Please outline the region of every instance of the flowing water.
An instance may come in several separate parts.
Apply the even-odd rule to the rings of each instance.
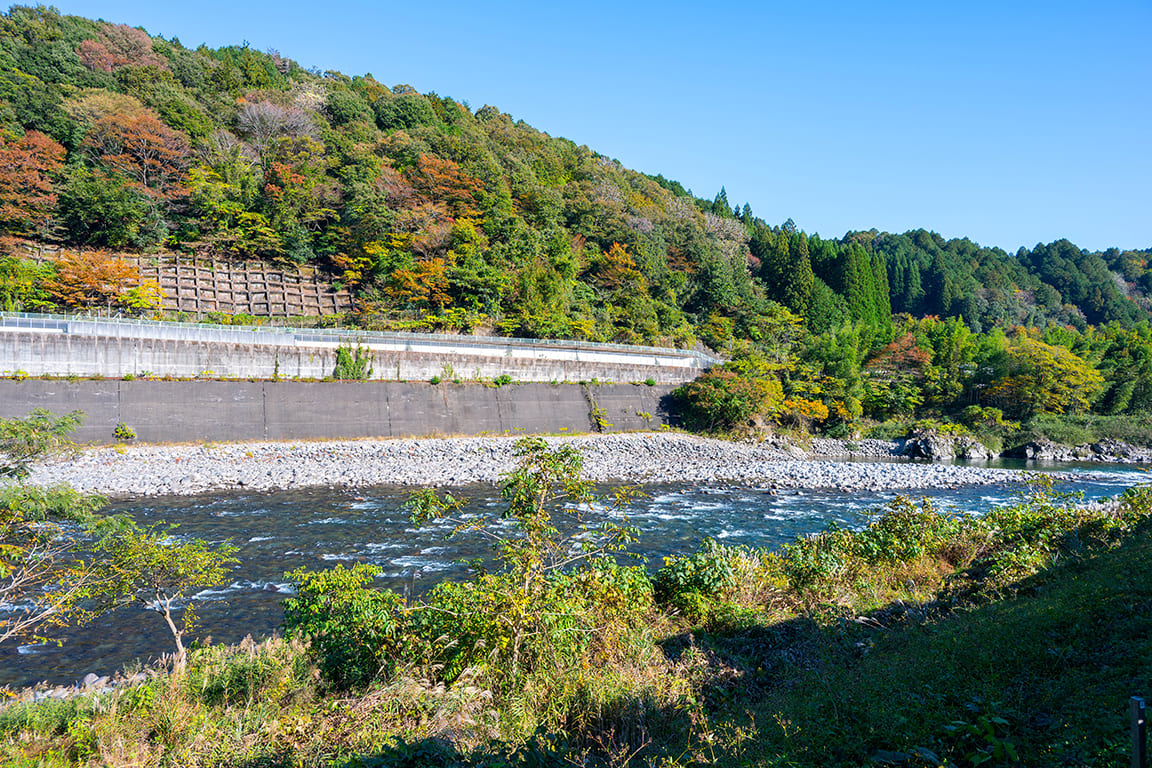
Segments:
[[[258,638],[274,633],[282,618],[281,603],[290,590],[283,574],[298,567],[321,569],[361,561],[382,567],[380,585],[417,595],[440,580],[463,577],[464,571],[455,560],[487,554],[486,544],[475,534],[449,540],[450,526],[440,522],[414,526],[403,506],[411,489],[379,487],[353,490],[304,490],[157,498],[115,503],[109,511],[126,512],[144,524],[166,521],[178,523],[177,536],[237,544],[241,562],[230,585],[198,592],[193,599],[203,627],[200,638],[210,635],[214,642],[236,642],[249,633]],[[589,523],[608,515],[640,529],[640,540],[632,549],[657,568],[663,555],[695,551],[705,536],[726,543],[771,548],[825,528],[831,521],[850,528],[867,524],[870,514],[897,496],[897,492],[769,491],[739,485],[648,485],[624,514],[594,508],[586,513]],[[138,659],[147,661],[170,649],[171,637],[159,614],[130,606],[107,615],[88,626],[62,632],[63,644],[0,644],[0,685],[21,686],[41,681],[69,685],[90,672],[107,676]],[[1133,467],[1092,465],[1053,465],[1048,468],[1077,472],[1077,479],[1058,488],[1082,492],[1088,501],[1115,495],[1146,477]],[[938,489],[904,493],[929,497],[969,514],[1016,501],[1020,485]],[[489,485],[453,490],[465,500],[464,514],[493,512],[502,506],[497,490]]]

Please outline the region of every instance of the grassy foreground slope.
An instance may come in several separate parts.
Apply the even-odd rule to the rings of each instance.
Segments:
[[[933,757],[959,765],[1016,764],[1034,766],[1126,764],[1128,752],[1128,707],[1130,695],[1148,696],[1152,686],[1152,529],[1146,524],[1120,547],[1091,559],[1066,562],[1049,574],[1024,581],[1016,598],[987,604],[934,623],[908,626],[889,625],[889,612],[846,629],[810,630],[819,649],[810,665],[785,686],[775,686],[747,710],[746,718],[759,724],[761,738],[748,746],[749,761],[798,765],[861,764],[872,760],[936,766]],[[719,641],[718,648],[739,642],[739,634]]]

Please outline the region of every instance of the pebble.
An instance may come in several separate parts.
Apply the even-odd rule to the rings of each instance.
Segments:
[[[388,485],[456,486],[495,483],[516,465],[515,436],[373,440],[266,442],[190,445],[135,445],[86,449],[74,458],[39,464],[30,481],[46,486],[65,482],[80,490],[118,498],[164,495],[189,495],[232,490],[265,491],[339,485],[348,488]],[[621,482],[633,484],[735,482],[764,488],[865,490],[927,488],[999,484],[1021,480],[1023,472],[941,463],[833,461],[827,457],[846,454],[841,441],[815,441],[807,454],[790,445],[725,441],[674,433],[622,433],[545,438],[551,445],[571,445],[583,453],[585,478],[598,482]],[[892,442],[861,441],[850,444],[853,457],[892,457]]]

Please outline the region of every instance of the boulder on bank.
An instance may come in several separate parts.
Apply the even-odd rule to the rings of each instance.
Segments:
[[[943,435],[934,430],[917,430],[903,440],[897,453],[902,456],[933,461],[951,460],[958,458],[968,460],[985,460],[994,458],[995,454],[980,442],[969,436],[951,436]]]
[[[966,460],[976,460],[981,461],[996,458],[997,454],[982,443],[975,439],[970,437],[961,437],[956,440],[954,445],[957,457]]]
[[[1003,453],[1005,457],[1039,461],[1092,461],[1122,463],[1139,463],[1152,462],[1152,450],[1138,447],[1113,439],[1107,438],[1094,443],[1074,446],[1065,446],[1042,438],[1013,448]]]
[[[910,458],[934,461],[950,460],[955,457],[952,439],[944,436],[933,430],[917,430],[908,437],[904,439],[897,454]]]
[[[1043,438],[1011,448],[1003,452],[1003,456],[1009,458],[1025,459],[1031,461],[1073,461],[1088,460],[1093,458],[1093,453],[1089,446],[1085,445],[1077,446],[1066,446]]]
[[[1110,438],[1106,438],[1086,447],[1092,452],[1094,460],[1124,463],[1139,463],[1152,462],[1152,450],[1135,446]]]

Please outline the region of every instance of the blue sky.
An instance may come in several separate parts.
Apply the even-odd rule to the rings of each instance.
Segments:
[[[895,232],[921,227],[1009,250],[1066,237],[1084,248],[1152,248],[1152,1],[1039,2],[729,2],[710,8],[698,2],[475,3],[446,0],[432,4],[329,0],[325,2],[186,2],[57,0],[60,11],[138,26],[193,47],[248,43],[259,50],[274,48],[303,65],[355,74],[371,73],[386,84],[405,83],[479,106],[491,104],[549,134],[570,138],[638,170],[675,179],[709,199],[724,185],[731,203],[750,203],[755,214],[774,224],[791,217],[804,230],[835,238],[850,230],[875,228]]]

